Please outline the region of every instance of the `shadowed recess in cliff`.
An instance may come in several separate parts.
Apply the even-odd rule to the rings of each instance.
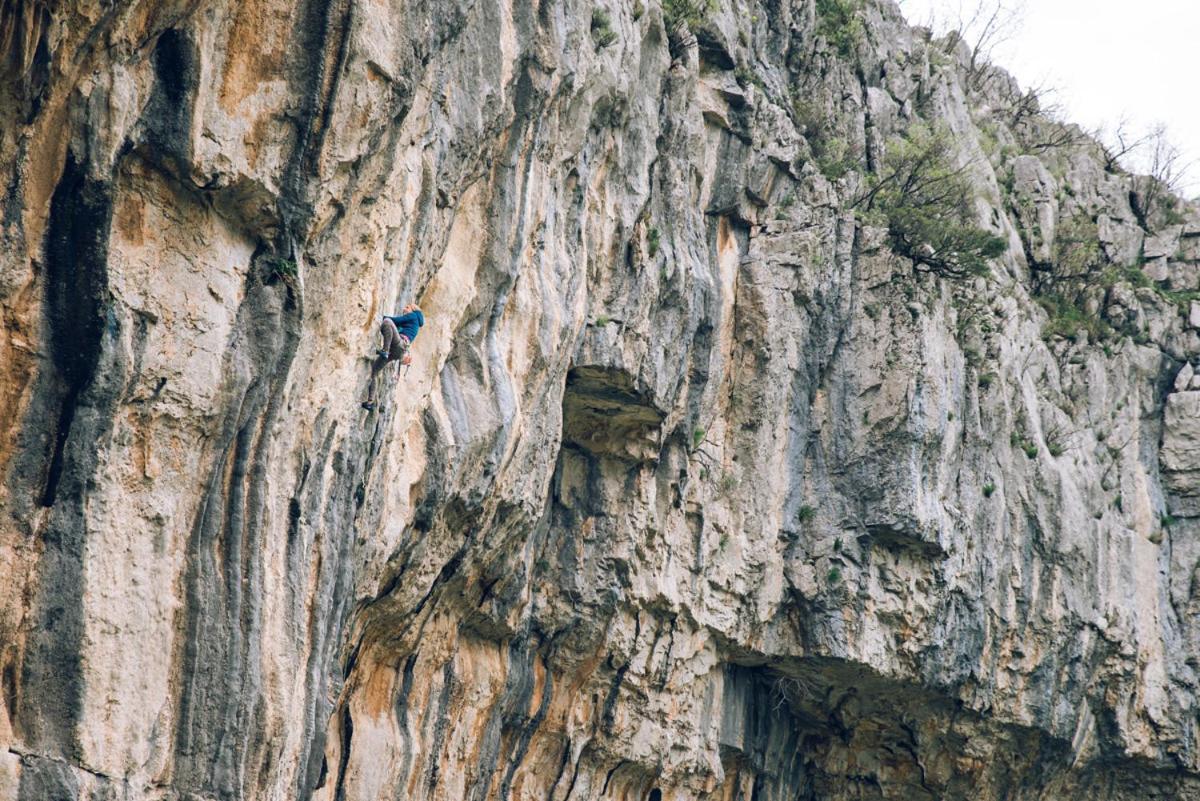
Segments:
[[[850,798],[877,799],[899,798],[927,801],[945,798],[1057,798],[1056,789],[1073,781],[1063,763],[1070,744],[1035,729],[988,720],[965,709],[960,702],[913,684],[889,680],[859,665],[832,659],[807,659],[771,667],[726,666],[719,738],[727,788],[759,800]],[[1114,755],[1110,762],[1094,765],[1080,783],[1099,788],[1139,773],[1148,799],[1174,797],[1157,792],[1174,787],[1172,774]],[[1111,793],[1103,798],[1128,797]]]
[[[634,378],[625,371],[601,366],[583,366],[574,368],[568,373],[563,403],[563,444],[575,446],[595,455],[608,456],[635,461],[646,461],[656,457],[661,448],[661,426],[666,414],[656,406],[646,394],[636,388]]]
[[[49,78],[52,55],[50,45],[53,23],[52,4],[43,0],[9,0],[0,5],[0,75],[6,90],[11,90],[15,98],[22,106],[21,111],[27,121],[32,120],[40,109]]]
[[[811,779],[806,754],[807,742],[801,723],[793,716],[778,688],[776,679],[764,669],[727,665],[724,674],[724,689],[719,734],[720,755],[726,776],[726,787],[734,788],[735,796],[770,801],[811,797]],[[748,796],[737,794],[748,786],[752,789]]]
[[[85,672],[80,649],[86,631],[83,608],[84,562],[89,525],[88,504],[96,462],[95,449],[111,428],[111,408],[124,381],[123,353],[104,347],[105,337],[118,331],[117,321],[108,316],[108,238],[112,211],[111,186],[88,175],[87,167],[70,152],[51,200],[45,247],[42,335],[50,358],[38,375],[36,399],[22,418],[22,437],[43,447],[27,456],[21,471],[12,473],[12,484],[22,501],[17,509],[33,502],[32,493],[48,511],[39,521],[42,546],[19,685],[14,692],[18,703],[17,718],[23,737],[44,755],[66,756],[76,752]]]
[[[155,83],[141,118],[145,127],[143,151],[149,159],[173,161],[175,169],[181,177],[188,174],[185,166],[190,157],[192,108],[198,80],[199,58],[194,44],[182,30],[169,29],[160,36],[153,52]]]
[[[348,54],[350,32],[353,24],[354,4],[348,0],[321,2],[309,1],[297,13],[298,25],[294,52],[298,55],[292,80],[296,96],[301,98],[296,141],[280,182],[279,208],[286,234],[296,235],[302,232],[311,209],[306,187],[313,176],[319,174],[321,151],[330,122],[337,90]]]
[[[45,269],[44,324],[52,361],[58,377],[58,396],[62,398],[42,496],[42,506],[53,506],[64,466],[64,450],[81,394],[92,380],[100,354],[107,289],[107,253],[112,204],[110,186],[88,177],[85,165],[80,165],[70,153],[52,200],[45,249]]]

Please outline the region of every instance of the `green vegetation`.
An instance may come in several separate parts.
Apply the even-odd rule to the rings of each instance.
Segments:
[[[296,278],[298,273],[295,261],[275,256],[268,256],[264,260],[270,279],[275,280],[280,279],[288,281]]]
[[[655,257],[659,249],[660,243],[660,231],[655,227],[651,227],[648,232],[647,239],[647,244],[648,254],[651,258]]]
[[[1074,275],[1084,274],[1093,267],[1100,264],[1102,259],[1097,223],[1086,215],[1079,214],[1060,222],[1055,232],[1052,257],[1059,274]]]
[[[1083,306],[1080,294],[1070,295],[1066,289],[1052,288],[1039,293],[1037,301],[1047,313],[1049,319],[1043,329],[1043,339],[1048,341],[1055,338],[1075,339],[1079,334],[1085,332],[1090,340],[1099,342],[1126,334],[1139,342],[1147,340],[1142,332],[1126,329],[1118,330],[1095,314],[1089,314]],[[1139,265],[1118,266],[1110,265],[1097,272],[1091,272],[1089,286],[1106,292],[1120,284],[1128,285],[1136,289],[1147,289],[1186,313],[1192,301],[1200,299],[1200,292],[1192,290],[1175,291],[1166,289],[1150,279]]]
[[[1176,306],[1185,313],[1193,300],[1200,300],[1200,292],[1189,290],[1179,291],[1166,289],[1147,276],[1140,262],[1123,266],[1105,263],[1096,222],[1086,215],[1079,214],[1061,221],[1056,232],[1052,258],[1055,266],[1055,274],[1080,279],[1073,285],[1066,285],[1062,282],[1042,289],[1037,296],[1037,301],[1047,313],[1048,320],[1041,333],[1046,341],[1057,338],[1074,339],[1086,332],[1091,341],[1098,342],[1129,336],[1138,342],[1148,341],[1144,332],[1123,328],[1119,330],[1096,314],[1087,312],[1084,306],[1084,292],[1099,289],[1105,293],[1119,285],[1127,285],[1136,290],[1150,290],[1163,300]],[[1106,344],[1106,353],[1112,353]]]
[[[1119,512],[1123,512],[1123,497],[1119,494],[1114,498],[1113,505]]]
[[[996,489],[994,483],[989,482],[984,484],[982,488],[982,492],[985,498],[990,498],[994,493]]]
[[[1010,436],[1010,444],[1021,449],[1029,459],[1035,459],[1038,453],[1038,446],[1034,442],[1018,432],[1013,432]]]
[[[698,448],[703,441],[706,433],[704,429],[696,426],[692,433],[693,448]]]
[[[693,31],[706,21],[713,8],[714,0],[664,0],[663,5],[664,19],[668,35],[675,38],[686,31]]]
[[[1059,441],[1055,440],[1047,443],[1047,449],[1051,456],[1058,458],[1065,452],[1065,448]]]
[[[1161,298],[1177,306],[1186,313],[1192,301],[1200,300],[1200,292],[1193,290],[1168,290],[1149,278],[1139,264],[1121,268],[1110,266],[1101,272],[1099,283],[1106,289],[1110,289],[1118,283],[1128,283],[1136,289],[1142,288],[1151,290]]]
[[[841,57],[851,57],[864,38],[864,28],[859,15],[862,0],[816,0],[817,20],[817,31]]]
[[[807,523],[814,519],[816,514],[815,508],[807,504],[800,507],[797,512],[797,520],[801,523]]]
[[[1168,226],[1179,225],[1185,223],[1187,219],[1186,215],[1181,207],[1179,199],[1173,195],[1167,195],[1164,199],[1162,204],[1163,212],[1163,225]]]
[[[1097,316],[1088,314],[1077,301],[1057,291],[1052,291],[1038,295],[1037,301],[1047,314],[1049,319],[1043,328],[1042,337],[1047,341],[1056,337],[1074,339],[1082,332],[1086,332],[1091,340],[1097,340],[1110,336],[1113,332],[1112,327]]]
[[[831,181],[836,181],[851,171],[860,168],[860,160],[844,137],[839,136],[830,113],[824,106],[805,97],[796,96],[793,100],[793,113],[796,124],[802,130],[811,150],[813,159],[820,172]]]
[[[847,141],[839,137],[834,137],[827,139],[816,139],[811,143],[818,168],[825,177],[832,181],[837,181],[853,170],[857,169],[860,165],[858,158],[854,156]]]
[[[796,196],[794,192],[789,192],[780,199],[777,205],[775,218],[779,220],[787,219],[789,210],[796,204]]]
[[[610,322],[610,318],[606,314],[601,314],[596,318],[595,323],[596,327],[601,327],[605,326]]]
[[[758,73],[754,71],[751,67],[745,64],[738,64],[734,70],[734,78],[741,87],[755,86],[761,91],[766,93],[767,87],[765,82]]]
[[[839,568],[835,566],[836,567],[831,567],[826,576],[827,582],[831,585],[839,583],[841,579],[841,572]]]
[[[950,278],[961,278],[988,274],[988,260],[1005,253],[1006,241],[976,225],[972,189],[967,167],[956,167],[949,159],[955,145],[947,129],[931,129],[923,125],[915,125],[901,138],[888,144],[881,172],[871,180],[870,189],[854,202],[865,218],[887,225],[892,250],[912,260],[917,268]]]
[[[616,32],[612,29],[611,18],[608,12],[602,8],[595,7],[592,13],[590,31],[594,41],[599,48],[604,48],[614,43],[617,38]]]
[[[980,389],[985,390],[991,387],[997,377],[995,373],[989,372],[978,375],[977,382]]]

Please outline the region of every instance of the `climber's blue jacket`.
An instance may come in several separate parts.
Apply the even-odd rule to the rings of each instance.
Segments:
[[[399,333],[407,337],[410,341],[415,340],[420,327],[424,325],[424,317],[422,312],[418,310],[398,316],[387,316],[396,326]]]

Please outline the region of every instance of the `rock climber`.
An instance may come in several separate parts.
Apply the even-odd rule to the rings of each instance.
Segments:
[[[423,313],[417,304],[409,304],[403,308],[398,316],[384,316],[379,329],[383,339],[382,347],[376,350],[366,401],[361,406],[369,411],[376,408],[375,394],[377,374],[392,362],[397,362],[397,379],[401,374],[401,367],[411,364],[412,358],[409,350],[425,321]]]

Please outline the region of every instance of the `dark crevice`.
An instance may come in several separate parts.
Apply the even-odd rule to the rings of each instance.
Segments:
[[[616,765],[607,772],[601,793],[601,797],[607,795],[609,786],[616,772],[622,767],[627,764],[634,764],[622,758]]]
[[[1140,228],[1147,232],[1152,231],[1149,225],[1148,216],[1149,210],[1143,207],[1143,200],[1137,191],[1130,190],[1128,194],[1128,202]]]
[[[553,695],[553,674],[547,668],[541,696],[538,708],[530,718],[522,714],[512,716],[512,720],[506,720],[506,725],[518,730],[517,741],[509,762],[509,766],[500,786],[500,800],[505,801],[510,797],[517,770],[523,762],[528,752],[534,733],[539,729],[547,714]],[[528,665],[525,670],[528,681],[522,701],[522,705],[528,704],[533,688],[533,663],[538,657],[531,651]]]
[[[322,756],[319,773],[313,789],[319,789],[324,787],[328,776],[328,762],[326,758]]]
[[[427,782],[428,791],[431,797],[438,784],[440,776],[441,753],[449,728],[449,723],[451,700],[456,679],[453,664],[453,658],[445,663],[443,670],[443,682],[437,703],[437,716],[435,721],[432,744],[429,752],[432,758],[429,760],[430,770]]]
[[[608,693],[604,702],[602,716],[602,728],[607,731],[610,730],[614,722],[616,701],[625,676],[629,668],[629,664],[623,664],[617,669]]]
[[[415,750],[408,722],[409,707],[415,676],[415,668],[418,655],[415,651],[406,658],[402,672],[401,687],[394,703],[394,712],[397,728],[403,740],[400,750],[401,767],[396,773],[398,784],[402,785],[406,779],[411,768]],[[401,797],[398,792],[397,797]]]
[[[2,676],[2,689],[5,707],[9,711],[17,709],[17,691],[16,672],[14,667],[11,663],[4,666]]]
[[[353,11],[352,0],[336,0],[325,2],[309,1],[298,12],[300,27],[296,50],[302,60],[295,66],[300,76],[295,93],[302,98],[295,144],[282,177],[278,204],[286,238],[295,238],[306,227],[311,210],[307,195],[308,182],[318,173],[320,152],[329,126],[340,78],[348,53]],[[279,250],[285,258],[293,257],[290,242],[280,242]],[[322,54],[315,60],[311,54]]]
[[[0,76],[4,89],[0,97],[4,101],[16,103],[16,111],[25,124],[33,123],[44,102],[49,84],[53,55],[50,45],[53,23],[52,4],[26,1],[0,3],[0,42],[5,46],[0,53]]]
[[[144,146],[140,151],[149,162],[161,164],[180,178],[187,177],[191,151],[191,121],[193,117],[193,105],[199,78],[199,57],[194,44],[183,31],[171,29],[160,35],[152,56],[155,79],[150,98],[142,115]]]
[[[107,184],[90,178],[84,165],[79,164],[72,153],[68,155],[63,174],[52,198],[45,245],[45,290],[43,314],[45,333],[61,396],[40,504],[46,508],[54,504],[65,465],[65,449],[81,395],[92,381],[100,356],[107,301],[107,250],[112,211],[111,189]]]
[[[566,737],[563,746],[562,756],[554,781],[550,786],[547,792],[547,798],[555,798],[555,791],[560,783],[570,762],[571,750],[571,742],[569,737]]]
[[[343,706],[342,715],[341,738],[341,750],[339,758],[339,764],[337,782],[335,788],[334,801],[345,801],[345,780],[351,753],[351,745],[353,734],[353,724],[349,704]]]

